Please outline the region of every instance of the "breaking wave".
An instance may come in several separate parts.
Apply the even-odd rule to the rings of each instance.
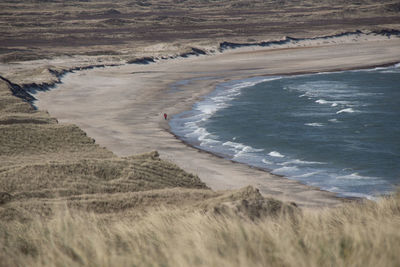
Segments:
[[[381,69],[280,77],[260,77],[218,84],[215,91],[193,106],[192,110],[174,116],[170,122],[172,130],[182,139],[197,147],[239,162],[266,169],[273,173],[346,196],[360,196],[373,198],[375,194],[386,193],[392,190],[391,174],[390,165],[384,165],[388,158],[398,155],[393,149],[393,145],[377,147],[371,145],[371,140],[385,140],[386,145],[394,137],[395,130],[384,130],[387,137],[363,135],[380,133],[379,129],[386,127],[384,120],[393,115],[397,119],[400,115],[391,110],[385,111],[390,106],[382,103],[394,103],[396,107],[400,105],[397,101],[400,97],[391,97],[389,101],[385,101],[386,94],[390,95],[391,91],[384,92],[375,83],[374,75],[392,75],[391,80],[400,75],[400,64],[395,67]],[[359,81],[360,85],[354,82],[348,83],[349,78]],[[375,158],[380,163],[379,167],[374,167]],[[375,118],[381,115],[385,116],[382,121]],[[366,139],[369,143],[364,144],[362,138]],[[381,154],[386,160],[378,158]],[[387,124],[391,127],[399,124]]]

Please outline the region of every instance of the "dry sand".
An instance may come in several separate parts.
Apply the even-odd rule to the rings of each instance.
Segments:
[[[146,65],[128,65],[81,71],[66,75],[55,89],[47,92],[40,92],[35,96],[40,100],[35,104],[41,109],[47,110],[62,123],[73,123],[79,126],[98,142],[118,155],[123,156],[156,150],[160,152],[161,157],[175,163],[185,170],[197,174],[211,189],[218,190],[239,188],[250,184],[260,189],[263,194],[287,201],[293,201],[303,206],[316,207],[337,205],[342,201],[333,194],[241,164],[230,161],[190,147],[174,137],[169,131],[169,127],[162,115],[165,111],[170,116],[188,109],[203,96],[213,90],[216,84],[224,81],[264,75],[306,73],[368,67],[396,62],[400,62],[400,39],[394,38],[385,40],[375,40],[352,43],[332,44],[309,44],[305,47],[274,49],[262,47],[232,50],[214,55],[168,60]],[[187,84],[176,87],[175,83],[182,80],[190,80]],[[194,79],[201,77],[208,79]]]

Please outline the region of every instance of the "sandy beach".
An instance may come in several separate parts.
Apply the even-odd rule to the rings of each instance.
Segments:
[[[57,118],[60,122],[76,124],[100,144],[120,156],[125,156],[157,150],[162,158],[174,163],[189,172],[196,174],[210,187],[215,190],[235,189],[248,185],[255,185],[264,195],[287,201],[292,201],[304,207],[321,207],[337,205],[343,201],[332,193],[324,191],[238,163],[233,162],[193,148],[179,140],[170,132],[168,124],[163,117],[163,112],[171,116],[191,108],[193,104],[215,88],[216,84],[226,81],[266,75],[278,75],[321,72],[372,67],[400,62],[400,39],[377,38],[358,42],[328,43],[309,43],[304,46],[273,48],[254,47],[237,49],[211,55],[158,61],[152,64],[144,65],[134,64],[80,71],[65,75],[62,79],[62,84],[47,92],[39,92],[34,96],[39,99],[35,104],[39,109],[49,111],[50,115]]]

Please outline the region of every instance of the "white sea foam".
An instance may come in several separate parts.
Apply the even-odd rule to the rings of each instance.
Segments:
[[[215,103],[202,103],[197,106],[197,110],[201,111],[203,114],[207,115],[211,115],[213,114],[220,109],[226,106],[227,105],[219,105]]]
[[[327,101],[323,99],[319,99],[315,101],[316,103],[323,104],[329,104],[330,102],[331,101]]]
[[[266,78],[258,79],[251,81],[244,81],[231,85],[223,84],[219,86],[225,89],[220,91],[217,95],[210,97],[208,100],[197,103],[194,109],[199,111],[203,117],[202,121],[206,120],[219,110],[230,106],[230,101],[231,101],[241,94],[241,90],[244,88],[251,87],[255,85],[263,82],[270,81],[278,79],[281,79],[281,77],[270,77]]]
[[[285,157],[285,156],[276,151],[273,151],[268,154],[268,155],[273,157],[277,157],[281,158]]]
[[[293,166],[287,166],[279,168],[278,168],[272,171],[275,173],[280,174],[284,174],[286,175],[295,173],[299,171],[299,169],[297,167]]]
[[[239,143],[228,141],[226,142],[225,142],[221,145],[226,146],[228,146],[234,148],[236,150],[241,150],[246,146],[244,145]]]
[[[186,137],[194,138],[200,141],[200,145],[209,145],[214,144],[214,145],[219,143],[219,141],[215,140],[211,134],[204,128],[200,127],[199,127],[184,135]]]
[[[306,123],[303,125],[314,127],[321,127],[325,125],[321,123],[320,123]]]
[[[338,176],[335,178],[340,179],[357,180],[361,180],[368,179],[366,180],[377,179],[373,177],[363,176],[360,175],[356,172],[348,175]]]
[[[358,102],[353,101],[339,100],[335,100],[334,103],[338,105],[341,104],[339,105],[348,106],[358,106]]]
[[[329,97],[336,97],[336,95],[344,94],[349,95],[350,93],[354,93],[354,91],[349,89],[347,84],[342,82],[324,81],[315,81],[313,82],[307,82],[303,84],[299,84],[293,85],[288,86],[289,90],[297,91],[302,93],[301,97],[307,96],[308,97],[313,97],[317,98],[318,103],[322,104],[326,104],[327,101],[322,98]]]
[[[246,146],[244,150],[246,152],[260,152],[265,150],[263,149],[257,149],[250,146]]]
[[[205,145],[206,145],[210,146],[219,144],[220,142],[216,140],[208,138],[203,138],[203,140],[201,140],[200,146]]]
[[[359,90],[350,86],[346,82],[328,81],[314,81],[301,84],[292,85],[288,86],[288,90],[297,91],[301,93],[299,96],[300,98],[305,97],[312,100],[316,103],[324,105],[330,105],[331,107],[344,106],[342,109],[342,112],[352,112],[346,108],[356,107],[360,105],[357,101],[348,101],[344,99],[354,99],[355,96],[359,96],[362,97],[366,96],[366,92],[359,92]],[[327,100],[326,98],[329,98],[333,100]]]
[[[323,99],[319,99],[315,101],[316,103],[323,104],[329,104],[333,107],[339,106],[338,105],[338,103],[342,102],[340,103],[344,104],[348,104],[348,102],[346,101],[340,101],[336,102],[332,101],[328,101]]]
[[[389,67],[377,67],[373,69],[369,69],[369,71],[374,71],[385,70]]]
[[[248,87],[252,87],[253,86],[267,81],[271,81],[283,78],[278,76],[276,77],[271,77],[258,79],[251,81],[246,81],[246,80],[235,84],[230,88],[234,89],[240,89]]]
[[[199,127],[197,128],[191,132],[186,134],[185,137],[195,137],[199,139],[200,140],[206,136],[210,134],[205,130],[207,129]]]
[[[308,161],[304,161],[297,159],[289,161],[286,162],[280,163],[278,164],[280,165],[286,166],[289,165],[317,165],[315,164],[320,165],[325,164],[327,163],[320,162]]]
[[[347,113],[352,113],[357,112],[357,111],[351,108],[346,108],[341,110],[340,110],[336,112],[336,114]]]
[[[262,161],[264,164],[271,165],[274,163],[265,159],[262,159]]]
[[[339,120],[335,119],[329,119],[330,122],[332,122],[336,123],[341,122]]]
[[[383,73],[398,73],[398,70],[394,69],[390,69],[392,70],[387,70],[381,72]]]
[[[184,125],[186,128],[190,128],[194,129],[192,128],[197,128],[197,124],[202,120],[197,120],[199,121],[193,121],[185,122]]]
[[[251,153],[260,152],[264,150],[265,149],[258,149],[239,143],[228,141],[224,143],[221,145],[229,147],[233,150],[234,154],[234,158]]]
[[[307,178],[315,175],[321,173],[317,171],[313,172],[312,172],[299,175],[293,176],[296,178]]]

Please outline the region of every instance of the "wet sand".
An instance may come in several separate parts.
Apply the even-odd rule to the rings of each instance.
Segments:
[[[311,207],[321,207],[339,205],[343,200],[331,193],[256,169],[243,164],[236,163],[190,147],[170,134],[168,124],[163,117],[164,112],[171,116],[188,109],[203,96],[213,90],[216,84],[225,81],[265,75],[308,73],[361,68],[400,62],[400,39],[366,41],[358,43],[330,44],[310,44],[305,47],[274,49],[262,47],[232,50],[219,54],[162,61],[147,65],[128,65],[81,71],[66,75],[55,89],[47,92],[39,92],[36,96],[39,100],[36,104],[39,109],[47,110],[62,123],[74,123],[84,130],[100,144],[120,156],[126,156],[155,150],[159,151],[162,158],[175,163],[185,170],[196,174],[209,186],[215,190],[222,190],[239,188],[250,184],[258,188],[265,195],[286,201],[293,201],[302,206]],[[184,79],[188,82],[178,83]]]

